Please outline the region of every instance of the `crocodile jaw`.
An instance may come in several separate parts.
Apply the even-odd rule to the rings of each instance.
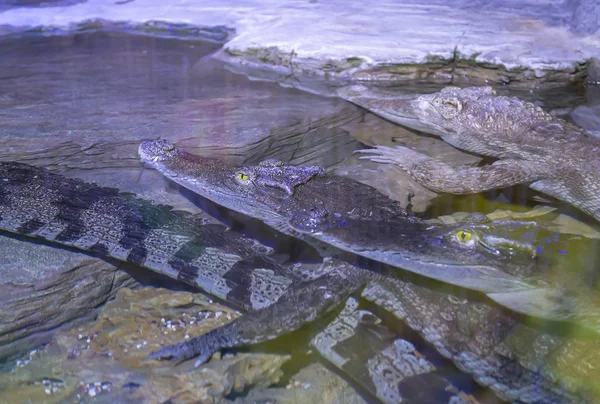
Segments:
[[[144,164],[159,171],[166,177],[177,184],[194,192],[203,197],[212,201],[218,201],[219,205],[236,212],[270,222],[282,222],[286,219],[278,214],[271,208],[223,185],[233,173],[223,164],[216,165],[212,163],[214,159],[191,155],[179,149],[173,149],[173,154],[163,155],[156,151],[156,145],[158,141],[146,141],[141,143],[138,149],[139,157]],[[188,160],[192,168],[206,163],[207,171],[199,171],[195,168],[188,172]]]

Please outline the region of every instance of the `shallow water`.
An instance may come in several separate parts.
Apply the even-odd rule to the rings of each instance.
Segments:
[[[159,172],[144,170],[136,154],[141,140],[167,138],[197,154],[215,155],[237,163],[249,164],[275,157],[291,164],[319,165],[333,172],[350,173],[372,170],[362,179],[395,196],[396,172],[382,172],[366,163],[357,164],[351,153],[364,146],[355,139],[372,141],[371,133],[378,132],[382,143],[397,136],[388,123],[345,101],[313,95],[232,74],[208,57],[220,46],[191,40],[164,39],[115,33],[97,33],[72,36],[12,38],[0,39],[0,141],[0,161],[18,161],[137,194],[145,198],[196,214],[201,211],[196,203],[165,182]],[[132,382],[149,390],[139,398],[120,395],[107,397],[130,400],[169,396],[172,392],[162,385],[175,383],[172,379],[157,382],[153,378],[173,372],[167,368],[139,368],[133,379],[111,362],[94,362],[64,366],[65,350],[95,335],[108,338],[105,346],[114,347],[117,338],[129,339],[131,323],[117,326],[118,318],[141,318],[134,304],[102,314],[96,324],[91,322],[100,308],[124,286],[166,285],[163,279],[130,279],[113,265],[76,251],[0,236],[0,292],[26,291],[67,268],[76,268],[87,277],[105,272],[115,287],[94,291],[96,299],[86,307],[63,309],[70,314],[60,323],[60,330],[36,329],[35,316],[27,326],[36,331],[24,343],[6,335],[0,341],[0,356],[6,370],[13,368],[17,357],[50,341],[54,331],[58,332],[47,357],[35,358],[0,380],[0,403],[6,396],[19,401],[28,397],[69,402],[110,392],[111,388],[65,387],[78,378],[92,381],[91,376],[108,380],[110,373],[125,386]],[[349,339],[339,350],[353,358],[342,371],[315,354],[306,354],[310,337],[325,327],[332,317],[285,338],[250,349],[254,352],[268,351],[294,354],[277,386],[284,392],[290,376],[311,362],[326,363],[328,375],[333,369],[360,392],[362,399],[376,400],[355,367],[400,337],[412,342],[415,353],[411,360],[427,358],[436,368],[412,386],[409,375],[402,382],[406,397],[420,403],[419,393],[428,388],[423,379],[435,386],[448,379],[464,394],[472,394],[482,402],[494,402],[498,398],[460,371],[412,329],[365,300],[359,306],[384,318],[384,326],[370,317],[357,327],[364,334]],[[588,244],[571,242],[568,233],[594,232],[596,224],[561,204],[559,212],[544,216],[562,237],[546,244],[568,250],[552,274],[563,283],[574,277],[592,286],[580,292],[589,295],[597,293],[598,254]],[[422,208],[430,218],[462,211],[489,213],[501,208],[527,212],[533,205],[531,192],[521,187],[484,195],[461,197],[443,197]],[[158,319],[193,306],[203,312],[235,313],[229,309],[171,291],[163,300],[146,295],[121,297],[120,302],[139,299],[138,306],[151,311],[159,303],[169,307],[150,313]],[[257,377],[224,396],[230,399],[275,394],[273,390],[251,386],[273,384],[274,379]],[[251,367],[242,354],[237,359],[227,358],[221,368],[213,364],[215,375],[229,375]],[[332,376],[331,385],[317,387],[325,391],[335,384],[349,401],[354,391]],[[582,384],[595,380],[599,373],[581,374],[560,369]],[[577,332],[563,325],[560,334],[568,340],[572,332],[574,344],[580,342]],[[582,219],[592,228],[565,219],[564,212]],[[198,370],[186,369],[184,377],[199,380]],[[84,288],[85,277],[73,279],[72,288]],[[262,361],[277,368],[282,366],[278,357]],[[169,343],[177,342],[186,332],[180,331]],[[586,337],[585,342],[597,346],[595,337]],[[6,313],[0,324],[15,320]],[[547,330],[557,325],[541,323],[540,327]],[[120,356],[127,357],[129,351],[121,346]],[[214,375],[213,384],[226,382]],[[181,401],[200,400],[195,395]],[[445,153],[444,145],[432,144]],[[557,105],[552,98],[546,105]],[[93,283],[107,280],[96,277]],[[194,389],[184,385],[181,390]]]

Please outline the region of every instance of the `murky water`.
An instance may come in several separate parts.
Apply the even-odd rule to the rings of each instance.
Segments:
[[[417,149],[435,150],[458,165],[473,157],[452,150],[441,141],[399,132],[398,128],[343,100],[321,97],[228,73],[208,56],[220,46],[187,40],[174,40],[110,33],[100,33],[63,37],[8,38],[0,40],[0,161],[17,161],[46,168],[61,174],[136,193],[147,199],[193,213],[201,212],[199,206],[168,184],[157,171],[143,169],[136,152],[141,140],[167,138],[196,154],[217,156],[238,163],[254,163],[272,157],[294,165],[315,165],[364,181],[433,218],[462,211],[490,213],[498,209],[526,212],[534,206],[532,192],[520,187],[484,195],[433,199],[433,195],[411,184],[412,196],[407,200],[405,186],[398,187],[399,172],[357,160],[351,153],[367,144],[383,144],[403,139]],[[250,349],[274,354],[226,356],[203,369],[149,366],[142,361],[146,344],[172,344],[189,337],[188,333],[201,334],[239,315],[234,310],[199,295],[172,290],[177,287],[161,278],[144,279],[142,270],[102,260],[80,252],[1,235],[0,240],[0,293],[7,297],[4,304],[24,308],[18,313],[0,309],[0,360],[7,373],[0,375],[0,403],[21,401],[76,402],[88,400],[134,402],[164,401],[177,396],[177,402],[279,398],[307,402],[327,390],[338,394],[328,402],[376,401],[373,389],[360,365],[400,340],[409,342],[405,379],[399,382],[408,401],[427,402],[426,389],[438,390],[440,401],[454,397],[495,403],[496,396],[459,369],[419,333],[365,298],[358,308],[368,310],[354,325],[358,332],[336,351],[352,358],[342,366],[309,352],[309,340],[334,320],[335,314],[290,336]],[[580,215],[585,223],[569,219],[575,212],[562,204],[559,210],[541,218],[551,229],[541,242],[552,246],[559,260],[552,275],[567,285],[573,279],[590,287],[574,289],[589,297],[590,306],[581,309],[596,312],[598,255],[592,242],[579,242],[573,234],[596,235],[596,223]],[[580,373],[565,345],[585,346],[591,357],[598,356],[599,341],[563,325],[534,323],[508,316],[510,326],[500,325],[487,357],[511,348],[506,335],[523,333],[560,328],[560,344],[542,345],[558,352],[546,367],[576,386],[589,384],[600,376],[596,370]],[[539,357],[528,357],[532,377],[541,376]],[[55,295],[53,306],[41,297],[41,289]],[[476,330],[460,330],[472,339],[473,346],[478,345]],[[44,354],[36,350],[53,339]],[[138,288],[150,284],[154,286],[133,292],[125,287]],[[151,289],[156,286],[169,285],[170,291]],[[159,327],[160,332],[148,331],[148,324]],[[284,352],[294,356],[285,366]],[[535,343],[517,350],[536,349]],[[535,338],[553,339],[552,333]],[[526,338],[514,338],[521,345]],[[213,207],[211,213],[224,213]]]

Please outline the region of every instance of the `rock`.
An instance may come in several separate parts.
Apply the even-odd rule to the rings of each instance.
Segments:
[[[578,125],[585,129],[593,136],[600,139],[600,104],[597,105],[589,106],[582,105],[576,108],[572,111],[570,115],[574,122]]]
[[[590,35],[600,31],[600,1],[596,0],[568,0],[567,3],[572,10],[571,26],[574,32]]]
[[[265,159],[275,158],[293,165],[318,165],[327,169],[339,164],[344,157],[362,146],[348,135],[345,126],[360,121],[363,115],[359,109],[342,101],[316,97],[297,92],[290,96],[285,90],[282,95],[278,90],[270,94],[262,91],[255,95],[249,93],[248,98],[222,99],[211,99],[195,102],[188,101],[180,107],[180,115],[194,117],[193,128],[179,128],[175,132],[180,136],[191,130],[195,136],[181,138],[177,143],[195,154],[216,156],[240,164],[255,164]],[[223,128],[223,111],[228,122],[227,128]],[[184,120],[179,120],[182,125],[190,125]]]
[[[588,65],[588,82],[591,84],[600,85],[600,59],[598,58],[591,58]]]
[[[213,302],[203,295],[186,292],[172,292],[164,289],[144,288],[136,291],[122,289],[114,300],[104,306],[95,322],[70,331],[57,333],[52,342],[45,350],[35,352],[15,367],[10,373],[0,374],[0,402],[45,402],[50,398],[55,402],[85,401],[93,399],[97,402],[189,402],[212,403],[233,392],[239,393],[255,385],[265,387],[277,382],[282,374],[280,367],[290,356],[262,354],[241,354],[221,359],[215,357],[206,365],[195,369],[192,360],[177,366],[173,363],[143,360],[146,355],[162,346],[197,336],[226,323],[239,314]]]
[[[565,214],[560,214],[547,226],[549,229],[557,231],[561,233],[580,235],[585,237],[590,238],[600,239],[600,232],[591,226]]]
[[[117,30],[132,29],[139,32],[207,39],[222,43],[230,39],[216,57],[227,62],[234,69],[258,78],[278,81],[286,85],[329,94],[333,88],[349,80],[359,82],[377,82],[385,85],[434,83],[438,85],[495,83],[528,88],[565,86],[584,80],[586,60],[600,52],[597,15],[593,10],[598,0],[572,0],[569,4],[531,0],[516,2],[508,0],[471,2],[463,0],[437,1],[412,0],[399,3],[366,3],[358,0],[340,1],[296,1],[284,4],[263,0],[229,0],[179,3],[175,6],[158,0],[119,1],[108,4],[102,0],[90,0],[75,4],[58,2],[56,7],[9,9],[0,14],[1,33],[13,34],[22,32],[46,34],[51,31],[61,34],[102,29]]]
[[[96,309],[114,296],[121,287],[137,285],[135,281],[125,272],[112,265],[98,259],[82,254],[0,236],[0,308],[0,362],[4,364],[32,349],[49,342],[56,329],[66,329],[91,318],[97,313]]]
[[[585,129],[593,136],[600,138],[600,60],[596,58],[592,58],[589,64],[588,71],[588,83],[586,89],[586,104],[577,106],[570,114],[571,119],[578,125]]]
[[[362,404],[366,403],[346,381],[319,363],[315,363],[304,368],[291,378],[290,383],[284,388],[273,387],[266,389],[252,389],[245,397],[234,400],[234,404],[251,403],[279,403],[283,404],[310,403],[335,404],[341,403],[356,404]]]

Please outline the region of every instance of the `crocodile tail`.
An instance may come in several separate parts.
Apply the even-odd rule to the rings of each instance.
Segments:
[[[186,283],[241,307],[250,310],[264,307],[276,301],[292,282],[292,264],[279,262],[270,255],[272,250],[221,225],[212,223],[199,216],[177,212],[168,206],[153,204],[131,194],[55,174],[45,169],[15,162],[2,162],[0,166],[0,230],[11,234],[36,238],[92,253],[97,256],[108,257],[135,264]]]

